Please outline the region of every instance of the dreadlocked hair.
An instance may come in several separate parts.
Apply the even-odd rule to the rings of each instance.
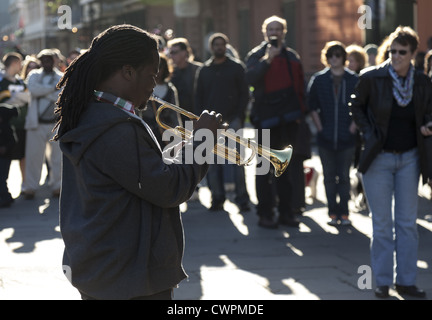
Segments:
[[[135,26],[125,24],[113,26],[104,31],[94,38],[88,50],[73,61],[67,69],[57,85],[57,89],[63,89],[57,101],[57,107],[55,113],[57,114],[58,120],[53,130],[58,130],[52,140],[58,141],[66,132],[76,127],[82,114],[85,110],[93,97],[94,91],[100,82],[108,78],[125,65],[129,65],[135,68],[148,65],[154,62],[154,53],[157,49],[158,44],[154,37],[147,32]]]

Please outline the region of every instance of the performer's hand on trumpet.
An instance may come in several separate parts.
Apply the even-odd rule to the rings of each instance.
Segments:
[[[193,125],[194,131],[202,128],[209,129],[213,134],[214,140],[214,144],[218,143],[217,142],[218,136],[218,129],[228,129],[228,124],[224,123],[223,124],[223,119],[221,114],[214,111],[212,111],[204,110],[198,119],[193,121]]]

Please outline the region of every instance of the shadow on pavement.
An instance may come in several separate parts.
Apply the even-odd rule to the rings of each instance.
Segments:
[[[373,292],[375,286],[371,275],[365,287],[361,266],[368,268],[370,264],[370,246],[371,222],[367,210],[353,213],[353,225],[334,227],[327,225],[328,217],[325,203],[315,200],[300,218],[301,223],[300,230],[282,226],[275,230],[270,230],[257,227],[258,218],[254,209],[244,214],[239,214],[234,205],[230,206],[225,203],[225,211],[209,212],[200,202],[191,204],[183,215],[186,244],[185,249],[184,266],[189,278],[181,283],[179,288],[175,290],[175,299],[230,300],[284,299],[363,300],[376,299]],[[432,241],[432,224],[422,220],[418,227],[420,239],[418,285],[431,295],[432,283],[430,245]],[[389,300],[409,299],[400,296],[391,288]],[[425,215],[419,209],[419,219]],[[420,203],[421,208],[425,208],[426,203]]]
[[[5,239],[8,244],[16,243],[16,248],[12,249],[14,253],[25,253],[32,252],[35,248],[36,243],[44,240],[57,239],[61,239],[61,235],[58,228],[59,222],[59,210],[58,212],[59,200],[56,198],[51,198],[50,194],[47,190],[41,189],[33,200],[26,200],[22,198],[17,198],[10,208],[1,209],[0,214],[0,232],[11,227],[11,235]]]
[[[325,204],[316,201],[308,210],[308,215],[300,217],[301,225],[300,230],[281,226],[275,230],[263,229],[257,226],[258,218],[254,209],[242,215],[225,212],[210,212],[191,208],[183,214],[186,243],[184,265],[189,277],[187,281],[181,283],[175,294],[176,299],[303,299],[332,299],[331,292],[336,292],[340,295],[349,294],[353,291],[366,299],[370,298],[370,293],[365,293],[357,287],[358,269],[360,265],[369,264],[369,238],[352,226],[334,228],[336,235],[323,229],[311,215],[326,215]],[[248,232],[244,234],[234,225],[232,216],[240,216]]]

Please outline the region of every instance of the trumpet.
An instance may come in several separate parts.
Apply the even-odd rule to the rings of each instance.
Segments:
[[[242,160],[240,152],[235,149],[223,145],[217,144],[214,146],[213,153],[223,158],[240,166],[250,165],[257,154],[269,161],[274,166],[274,174],[277,178],[282,175],[288,166],[292,156],[293,149],[291,145],[282,150],[276,150],[261,145],[253,141],[249,138],[244,138],[228,130],[221,130],[221,134],[231,140],[247,148],[251,149],[251,154],[247,159]],[[160,104],[156,111],[155,118],[159,126],[166,130],[170,131],[184,139],[188,139],[192,136],[192,132],[180,126],[172,127],[166,124],[160,120],[160,114],[166,109],[170,109],[192,120],[198,120],[199,116],[175,105],[165,101],[154,95],[149,98],[150,101],[154,101]]]

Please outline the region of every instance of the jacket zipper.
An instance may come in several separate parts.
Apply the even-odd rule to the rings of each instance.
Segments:
[[[346,84],[345,79],[342,79],[339,90],[338,91],[336,95],[335,85],[333,84],[334,105],[335,109],[334,118],[335,131],[334,129],[334,138],[333,142],[334,146],[334,150],[337,150],[338,142],[338,123],[339,103],[339,96],[342,95],[342,102],[344,106],[345,104],[345,98]]]

